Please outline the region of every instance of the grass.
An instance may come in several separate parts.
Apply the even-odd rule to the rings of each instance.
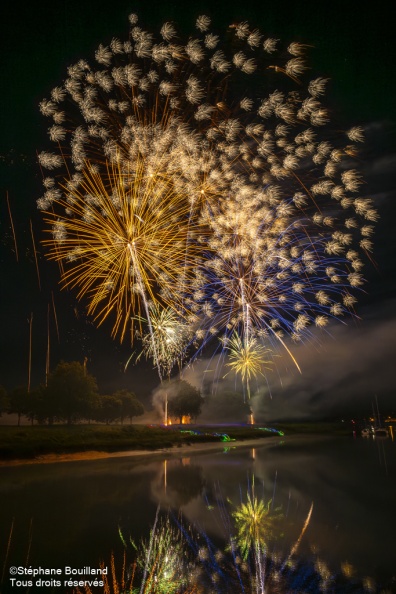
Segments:
[[[227,438],[221,436],[225,434],[232,440],[240,440],[266,438],[278,434],[264,429],[265,426],[234,425],[226,426],[192,426],[186,425],[169,427],[136,425],[81,425],[67,426],[63,425],[45,426],[0,426],[0,459],[34,458],[47,454],[60,454],[90,451],[103,451],[110,452],[128,450],[158,450],[164,448],[207,442],[223,441]],[[304,434],[345,434],[351,432],[345,424],[337,423],[282,423],[275,427],[287,435]]]

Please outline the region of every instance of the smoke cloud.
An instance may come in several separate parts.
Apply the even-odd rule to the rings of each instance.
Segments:
[[[209,359],[201,359],[183,371],[183,378],[200,390],[205,399],[199,422],[246,422],[250,406],[256,422],[267,422],[279,420],[297,420],[369,415],[376,395],[381,411],[388,412],[394,408],[394,394],[396,382],[396,365],[390,365],[391,353],[396,353],[396,301],[390,301],[362,314],[362,319],[356,322],[350,319],[344,324],[335,324],[329,327],[326,332],[313,331],[311,341],[295,345],[287,344],[301,369],[301,375],[285,349],[280,348],[274,360],[274,368],[251,383],[252,398],[244,404],[243,384],[227,369],[223,356],[217,355]],[[171,399],[173,382],[154,390],[152,402],[159,417],[163,418],[165,392]]]

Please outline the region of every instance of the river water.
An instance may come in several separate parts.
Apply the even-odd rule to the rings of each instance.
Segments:
[[[331,570],[337,571],[342,567],[348,576],[372,577],[378,583],[386,584],[387,592],[394,591],[392,583],[396,585],[396,443],[389,439],[368,439],[349,437],[273,437],[257,442],[255,447],[226,445],[205,451],[184,451],[138,457],[125,457],[97,460],[1,467],[0,473],[0,569],[3,573],[1,592],[23,592],[15,583],[11,589],[9,581],[9,566],[64,568],[98,567],[101,560],[108,566],[112,551],[116,559],[122,556],[123,546],[120,535],[137,543],[148,536],[157,512],[182,517],[184,525],[194,525],[204,537],[219,546],[228,539],[233,526],[232,514],[247,497],[248,490],[282,516],[282,521],[268,546],[270,550],[286,557],[299,540],[297,554],[303,559],[322,559]]]

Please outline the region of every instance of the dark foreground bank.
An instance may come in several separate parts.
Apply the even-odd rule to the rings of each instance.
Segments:
[[[181,425],[166,427],[158,425],[131,425],[127,426],[85,425],[66,426],[62,425],[46,426],[0,426],[0,460],[33,459],[49,454],[67,454],[92,451],[111,452],[133,450],[142,450],[153,451],[165,448],[178,447],[195,444],[213,442],[226,442],[267,438],[275,435],[312,434],[345,435],[352,432],[345,423],[314,423],[294,424],[290,423],[268,427],[264,425],[231,425],[221,426]]]

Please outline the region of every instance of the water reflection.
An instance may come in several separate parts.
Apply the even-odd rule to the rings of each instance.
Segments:
[[[341,580],[357,582],[363,593],[363,578],[368,575],[392,592],[390,583],[396,567],[394,503],[396,499],[396,443],[389,439],[382,442],[352,438],[308,439],[272,438],[253,448],[233,448],[226,452],[218,450],[197,454],[174,453],[142,459],[126,458],[34,466],[0,468],[0,557],[4,560],[11,524],[14,517],[12,538],[7,559],[9,565],[24,564],[27,558],[32,565],[53,566],[97,566],[99,559],[108,562],[112,550],[118,563],[122,558],[124,549],[118,530],[138,544],[147,541],[158,507],[161,519],[170,511],[191,539],[183,555],[194,565],[198,558],[198,550],[217,552],[219,573],[228,567],[234,577],[240,574],[243,584],[255,569],[243,569],[243,554],[239,565],[229,549],[232,528],[236,537],[233,514],[240,505],[247,502],[247,491],[252,492],[254,475],[254,493],[258,501],[271,502],[271,511],[280,508],[284,517],[276,538],[268,544],[262,564],[267,572],[271,566],[289,588],[299,572],[305,572],[315,585],[319,574],[339,575]],[[298,548],[285,565],[306,521],[312,502],[315,506]]]
[[[304,592],[344,594],[352,592],[392,593],[392,583],[378,585],[372,577],[356,578],[353,566],[347,561],[343,562],[338,571],[331,570],[325,560],[316,554],[300,557],[298,551],[312,516],[313,504],[310,509],[297,539],[288,553],[270,547],[270,538],[268,534],[262,539],[262,522],[262,509],[270,509],[255,498],[253,493],[248,493],[248,505],[242,504],[237,513],[232,514],[236,522],[228,516],[229,535],[223,546],[218,546],[203,532],[185,523],[181,517],[159,517],[159,506],[150,535],[137,546],[133,543],[134,559],[130,564],[124,562],[118,579],[116,570],[109,579],[105,578],[104,593],[115,592],[149,594],[238,594],[252,593],[261,594],[296,594]],[[243,511],[243,535],[242,540],[238,516]],[[85,594],[91,594],[91,589],[85,588]],[[118,565],[113,556],[112,566]],[[265,513],[267,525],[269,517]],[[277,518],[276,512],[272,517]]]
[[[194,499],[202,496],[205,484],[203,467],[197,463],[192,463],[190,458],[185,458],[166,460],[159,466],[156,475],[152,481],[150,487],[151,494],[154,500],[160,503],[162,507],[166,508],[170,506],[175,509],[183,508]]]

